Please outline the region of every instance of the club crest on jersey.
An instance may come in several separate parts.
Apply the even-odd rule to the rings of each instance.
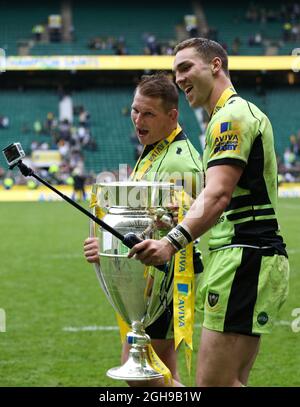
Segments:
[[[219,298],[219,294],[211,292],[209,292],[208,295],[208,302],[211,307],[214,307],[218,302]]]

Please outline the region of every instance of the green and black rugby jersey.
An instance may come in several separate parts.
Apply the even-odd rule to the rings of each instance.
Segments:
[[[200,193],[203,187],[203,171],[202,160],[199,154],[195,148],[184,133],[181,131],[175,138],[173,142],[154,160],[151,166],[143,177],[143,180],[161,182],[172,182],[183,187],[188,194],[194,198]],[[137,172],[141,169],[149,157],[155,145],[148,145],[144,149],[137,168]]]
[[[276,248],[278,252],[286,255],[285,248],[282,238],[278,233],[278,225],[276,216],[277,196],[277,167],[272,127],[270,122],[266,115],[253,104],[243,99],[233,92],[220,104],[213,115],[209,123],[206,134],[206,145],[203,156],[204,171],[213,166],[220,165],[238,165],[244,169],[241,177],[235,189],[230,203],[211,230],[211,237],[209,243],[210,249],[215,249],[226,246],[235,245],[249,245],[257,247],[269,246]]]

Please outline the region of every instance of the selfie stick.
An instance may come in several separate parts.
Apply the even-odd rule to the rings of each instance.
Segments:
[[[96,223],[102,227],[113,235],[120,240],[126,247],[130,248],[143,241],[138,237],[134,233],[130,232],[125,235],[120,234],[119,232],[100,219],[96,217],[80,205],[70,198],[62,193],[50,184],[45,180],[38,176],[32,169],[27,166],[20,160],[17,164],[10,166],[10,170],[16,166],[17,166],[25,177],[29,176],[33,177],[43,184],[57,194],[63,199],[83,213],[90,218]],[[154,266],[161,271],[166,271],[166,267],[167,266],[163,265]]]

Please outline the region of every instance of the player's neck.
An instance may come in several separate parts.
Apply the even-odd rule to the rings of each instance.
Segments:
[[[205,106],[204,107],[207,112],[210,117],[216,105],[222,94],[228,87],[232,86],[232,84],[229,78],[225,76],[223,77],[222,77],[217,80],[209,98],[207,105]]]
[[[164,136],[163,136],[153,144],[156,144],[161,141],[168,138],[177,128],[178,124],[177,122],[175,123],[171,126],[168,127],[164,133]]]

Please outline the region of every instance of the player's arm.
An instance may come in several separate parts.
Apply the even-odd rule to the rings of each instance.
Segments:
[[[193,239],[199,237],[211,228],[215,224],[217,220],[227,207],[231,200],[233,192],[243,172],[243,168],[237,165],[217,165],[209,168],[206,175],[206,186],[202,192],[194,202],[181,224],[189,230]]]
[[[223,213],[230,201],[235,187],[238,182],[243,171],[243,168],[237,165],[217,165],[209,168],[207,172],[206,186],[199,196],[194,202],[181,224],[188,230],[193,240],[203,234],[213,226],[221,214]],[[141,260],[144,264],[151,265],[163,264],[168,261],[176,251],[173,245],[165,238],[159,241],[151,240],[146,240],[134,246],[129,255],[129,257],[136,255],[137,259]]]

